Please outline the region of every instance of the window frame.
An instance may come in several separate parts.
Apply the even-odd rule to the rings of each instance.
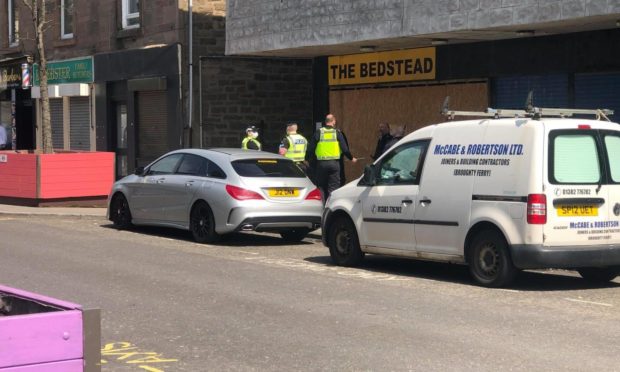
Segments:
[[[168,175],[175,174],[182,159],[184,154],[182,153],[174,153],[165,156],[157,160],[151,164],[145,172],[145,176],[153,176]],[[171,158],[177,158],[176,162],[170,171],[166,172],[154,171],[153,167],[165,161],[170,161]]]
[[[60,35],[61,39],[72,39],[74,36],[74,29],[75,25],[74,20],[74,12],[72,9],[71,16],[71,23],[72,33],[66,33],[66,22],[65,24],[67,10],[66,3],[67,1],[71,1],[71,7],[73,10],[73,1],[75,0],[61,0],[61,10],[60,8],[61,22],[60,20],[61,30]]]
[[[612,131],[603,130],[601,133],[601,142],[604,147],[603,154],[606,167],[607,173],[608,184],[620,184],[620,179],[615,181],[613,172],[614,170],[612,160],[610,157],[609,148],[607,141],[607,137],[615,137],[620,138],[620,133],[616,131]]]
[[[138,2],[138,12],[130,13],[130,0],[122,0],[121,9],[122,7],[122,29],[134,29],[140,27],[140,5],[139,0],[134,0]],[[129,24],[129,19],[137,19],[137,24]]]
[[[15,0],[7,0],[7,14],[8,36],[8,41],[9,47],[19,46],[19,24],[17,19],[15,19],[17,14],[17,10],[15,6]]]
[[[373,165],[375,168],[374,186],[390,186],[413,185],[419,185],[424,165],[430,142],[427,138],[422,140],[416,140],[400,144],[399,146],[390,148],[387,154],[381,157],[381,160]],[[386,163],[390,161],[396,156],[403,151],[406,151],[415,147],[419,147],[421,151],[420,152],[415,169],[414,168],[415,174],[412,174],[412,179],[399,182],[382,182],[381,174],[381,170]]]

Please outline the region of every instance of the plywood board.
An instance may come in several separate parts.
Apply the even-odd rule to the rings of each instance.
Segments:
[[[355,164],[345,162],[347,181],[357,178],[363,171],[364,165],[372,162],[371,155],[374,153],[378,137],[378,124],[382,122],[388,122],[392,127],[399,126],[405,127],[405,134],[425,126],[445,122],[446,118],[440,114],[441,107],[446,96],[450,96],[450,108],[457,110],[471,110],[480,111],[488,108],[488,85],[484,82],[477,83],[466,83],[410,87],[343,90],[331,90],[330,95],[330,111],[337,117],[337,127],[343,131],[348,139],[352,154],[356,157],[364,159]]]

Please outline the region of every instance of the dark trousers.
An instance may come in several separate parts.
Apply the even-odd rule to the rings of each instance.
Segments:
[[[299,161],[294,163],[309,177],[310,178],[311,178],[309,173],[309,169],[305,162],[303,161]]]
[[[319,160],[317,163],[315,179],[316,180],[316,184],[320,189],[323,196],[324,203],[333,191],[340,187],[340,164],[339,160]]]

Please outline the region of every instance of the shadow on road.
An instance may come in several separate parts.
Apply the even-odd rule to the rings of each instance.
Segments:
[[[302,242],[290,242],[281,238],[279,234],[246,232],[240,232],[223,235],[218,243],[209,244],[211,245],[237,247],[256,246],[279,246],[302,245],[310,245],[314,244],[313,239],[321,239],[316,234],[310,233]],[[194,242],[190,232],[183,230],[173,228],[146,226],[134,226],[129,231],[140,234],[156,236],[171,239],[179,240],[183,241]],[[101,226],[115,230],[114,224],[105,224]]]
[[[477,285],[470,276],[468,267],[464,265],[450,264],[371,255],[367,255],[362,263],[357,269],[377,273],[434,280],[475,286]],[[603,283],[595,283],[582,279],[576,272],[565,270],[541,270],[539,271],[524,271],[519,274],[513,284],[507,288],[522,291],[565,291],[591,289],[614,288],[620,287],[620,283],[615,282]],[[329,256],[306,257],[305,260],[313,263],[334,266]]]

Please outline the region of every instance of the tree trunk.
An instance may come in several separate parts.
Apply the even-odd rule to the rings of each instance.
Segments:
[[[47,69],[47,62],[45,53],[44,28],[46,24],[46,1],[43,0],[39,3],[35,0],[33,5],[35,14],[36,26],[36,41],[39,58],[39,75],[42,110],[42,130],[43,152],[47,154],[53,152],[52,132],[51,124],[50,105],[48,88]]]

